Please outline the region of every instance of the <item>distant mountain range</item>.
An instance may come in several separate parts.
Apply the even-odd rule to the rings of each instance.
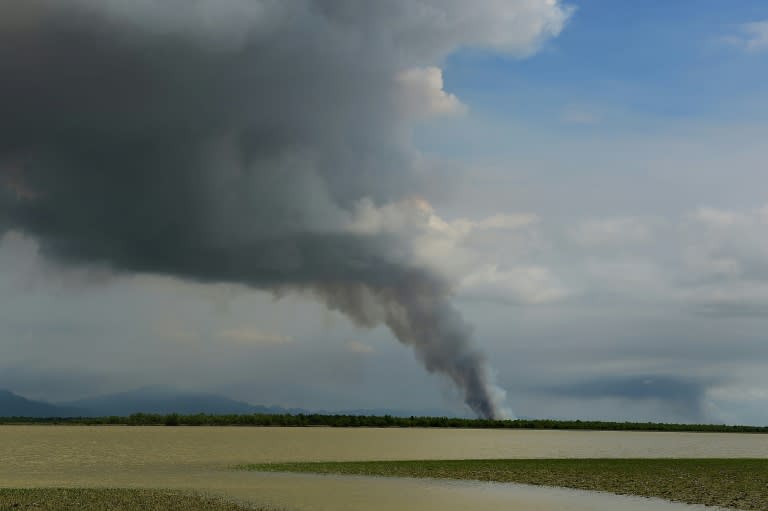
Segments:
[[[59,403],[51,403],[28,399],[6,390],[0,390],[0,417],[72,417],[127,416],[134,413],[146,413],[167,414],[171,413],[188,414],[204,413],[209,414],[307,414],[312,413],[358,415],[382,415],[403,416],[420,415],[443,416],[452,414],[435,410],[426,410],[418,412],[388,409],[365,409],[330,411],[312,411],[304,409],[254,405],[214,394],[183,391],[163,386],[149,386],[126,392],[117,393]]]
[[[35,417],[35,418],[50,417],[62,417],[83,416],[88,414],[85,411],[65,406],[59,406],[44,402],[27,399],[6,390],[0,390],[0,416]]]
[[[64,407],[88,410],[88,415],[99,416],[124,416],[139,412],[163,414],[173,413],[186,414],[194,414],[198,413],[217,414],[290,413],[291,411],[278,407],[258,406],[213,394],[180,391],[169,387],[157,386],[151,386],[126,392],[111,394],[61,403]],[[295,412],[300,414],[304,410]]]
[[[302,409],[289,409],[273,406],[258,406],[213,394],[181,391],[168,387],[152,386],[124,392],[52,404],[25,398],[6,390],[0,392],[0,417],[18,416],[22,417],[52,417],[125,416],[135,413],[144,413],[167,414],[171,413],[188,414],[204,413],[209,414],[250,414],[257,413],[276,414],[295,413],[309,413]]]

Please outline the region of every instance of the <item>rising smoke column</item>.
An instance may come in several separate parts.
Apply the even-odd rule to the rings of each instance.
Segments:
[[[486,47],[518,56],[530,55],[545,38],[558,34],[568,15],[554,0],[394,0],[383,2],[336,0],[4,0],[0,6],[0,232],[16,230],[35,237],[44,255],[61,263],[106,266],[116,272],[157,273],[204,282],[235,282],[266,290],[305,290],[362,325],[386,324],[400,341],[411,346],[428,370],[443,373],[460,387],[467,403],[479,416],[502,417],[502,393],[492,385],[484,358],[471,341],[470,330],[450,302],[453,280],[416,257],[407,230],[355,230],[357,207],[363,199],[375,208],[398,208],[411,196],[428,195],[414,166],[418,155],[408,141],[408,126],[418,117],[455,113],[463,108],[457,98],[442,91],[441,60],[460,46]]]
[[[406,271],[397,282],[379,288],[357,282],[332,283],[315,287],[314,292],[330,308],[343,312],[359,325],[371,327],[384,322],[402,343],[412,346],[417,357],[430,372],[439,372],[449,377],[464,394],[465,403],[480,417],[500,419],[512,415],[505,408],[504,391],[494,385],[484,357],[472,343],[471,330],[447,299],[443,284],[435,277],[414,271]]]

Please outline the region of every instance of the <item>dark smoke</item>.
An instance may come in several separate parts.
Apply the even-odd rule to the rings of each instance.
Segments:
[[[0,6],[0,234],[13,229],[35,236],[44,255],[64,263],[105,265],[114,271],[165,274],[206,282],[237,282],[263,289],[306,289],[362,325],[386,324],[401,342],[411,345],[428,370],[446,374],[463,390],[468,406],[485,418],[502,416],[500,392],[490,383],[484,358],[471,344],[470,330],[450,303],[450,283],[415,261],[408,244],[395,233],[356,233],[348,229],[357,202],[365,197],[382,206],[424,191],[413,168],[414,154],[407,137],[409,93],[395,78],[403,70],[434,64],[461,44],[492,45],[520,55],[532,51],[539,40],[560,30],[566,14],[548,0],[509,2],[486,0],[473,6],[454,0],[367,2],[340,0],[135,0],[4,0]],[[497,16],[496,9],[512,16]]]
[[[489,418],[504,418],[510,414],[503,409],[503,392],[491,383],[484,356],[471,344],[471,330],[447,299],[447,294],[438,280],[427,274],[414,271],[405,271],[401,280],[382,286],[373,286],[358,282],[333,283],[315,287],[314,292],[331,308],[344,312],[359,325],[368,327],[381,323],[385,323],[401,342],[412,346],[418,358],[430,372],[436,371],[445,374],[463,391],[466,404],[479,416]]]

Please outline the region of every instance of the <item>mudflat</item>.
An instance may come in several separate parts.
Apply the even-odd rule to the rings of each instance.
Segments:
[[[43,471],[140,468],[152,465],[176,465],[218,467],[250,463],[305,461],[345,461],[429,459],[636,458],[768,458],[768,436],[758,434],[509,430],[365,428],[199,427],[57,426],[31,426],[0,426],[0,482],[20,471],[30,476]]]
[[[666,510],[695,508],[658,501],[587,492],[490,483],[295,474],[271,474],[235,471],[232,467],[248,463],[419,459],[580,458],[723,458],[768,457],[768,442],[763,435],[748,434],[487,430],[196,427],[49,426],[1,426],[0,431],[0,487],[23,487],[160,488],[203,491],[243,501],[289,509],[325,511],[351,509],[381,510],[400,509],[451,511],[455,509],[498,510],[554,509],[563,510]]]

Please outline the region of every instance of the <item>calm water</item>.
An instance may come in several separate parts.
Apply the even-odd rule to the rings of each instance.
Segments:
[[[0,486],[132,486],[200,489],[250,501],[263,502],[305,510],[382,510],[401,509],[453,511],[458,509],[528,511],[575,510],[652,510],[697,509],[646,499],[636,499],[609,495],[502,484],[233,472],[227,468],[238,463],[273,461],[326,460],[593,457],[768,457],[768,436],[728,434],[531,431],[389,429],[277,428],[224,428],[0,426]]]

